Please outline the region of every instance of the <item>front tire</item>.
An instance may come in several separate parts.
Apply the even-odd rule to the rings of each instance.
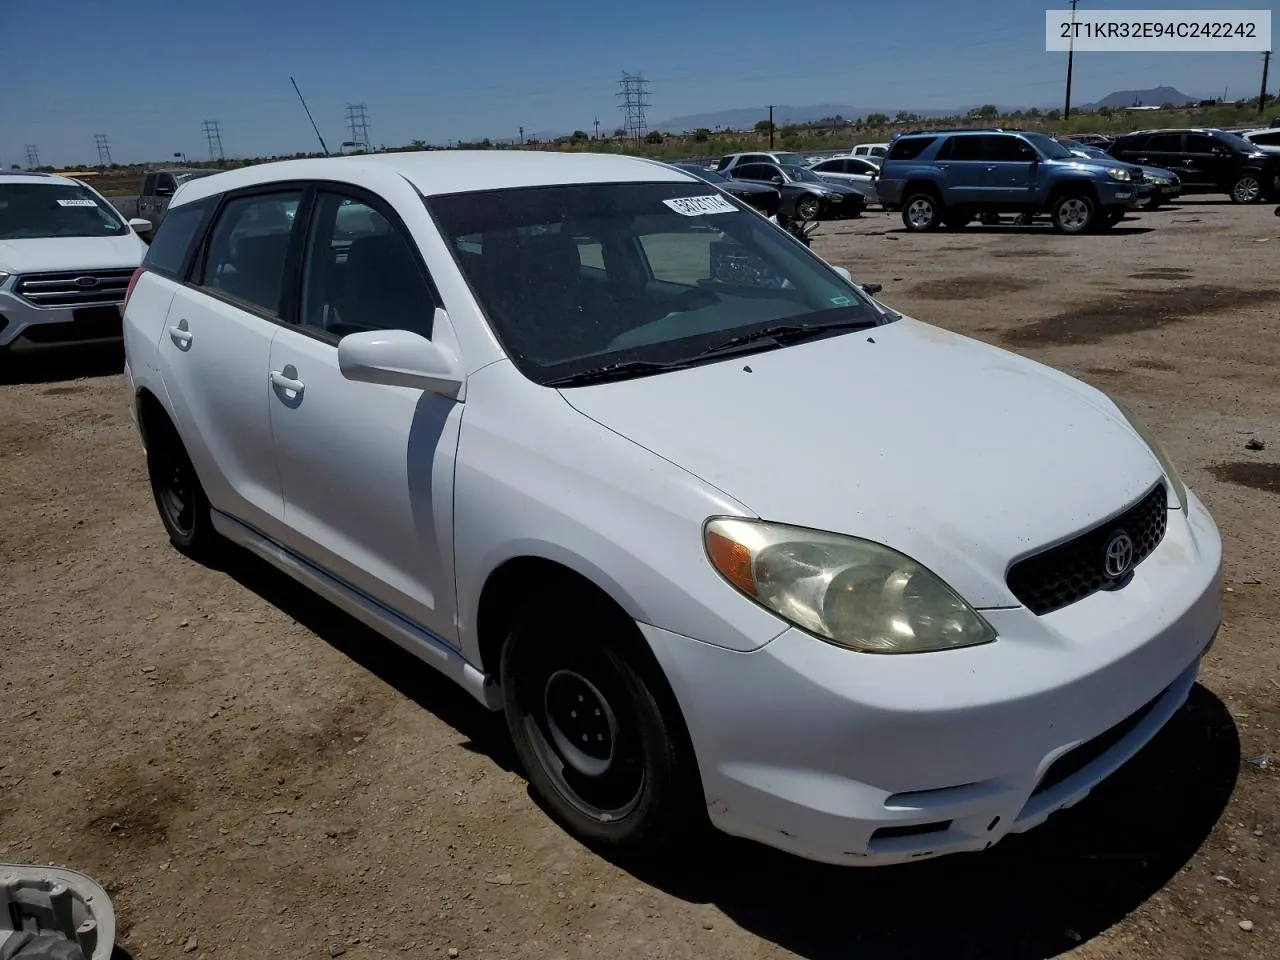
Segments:
[[[902,209],[902,219],[907,230],[914,232],[922,232],[936,230],[941,225],[943,213],[941,204],[934,194],[920,191],[907,197]]]
[[[546,602],[518,617],[504,644],[499,671],[508,728],[531,785],[557,821],[582,842],[621,853],[656,853],[671,844],[696,817],[689,816],[693,764],[682,744],[679,721],[662,708],[662,684],[632,624],[619,614],[598,605],[575,605],[572,613]]]
[[[1260,202],[1263,198],[1263,190],[1261,181],[1255,174],[1244,174],[1236,179],[1231,188],[1230,197],[1233,203],[1242,204],[1252,204]]]
[[[815,221],[819,219],[822,207],[822,200],[818,197],[810,195],[798,199],[796,206],[796,211],[797,219],[804,221]]]
[[[220,538],[212,524],[209,503],[187,453],[175,430],[167,424],[147,440],[146,458],[149,481],[159,514],[171,542],[178,551],[199,562],[208,562],[214,559],[220,546]]]
[[[1087,232],[1093,224],[1097,213],[1096,204],[1092,197],[1084,193],[1075,191],[1062,194],[1053,204],[1051,214],[1054,229],[1060,233],[1071,234],[1079,234]]]

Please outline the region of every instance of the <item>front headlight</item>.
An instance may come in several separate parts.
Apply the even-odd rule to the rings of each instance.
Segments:
[[[1123,168],[1114,167],[1106,169],[1107,174],[1113,179],[1119,181],[1127,181],[1131,180],[1129,171]]]
[[[10,275],[11,274],[1,271],[0,272],[0,287],[9,279]]]
[[[704,528],[705,547],[713,566],[727,581],[751,599],[791,623],[827,641],[852,650],[875,653],[914,653],[964,647],[995,641],[995,630],[942,580],[915,561],[883,545],[857,538],[780,524],[733,518],[712,518]]]
[[[1177,470],[1163,446],[1141,419],[1121,401],[1112,396],[1108,396],[1124,416],[1131,426],[1156,457],[1174,491],[1181,510],[1186,514],[1188,507],[1187,490]]]

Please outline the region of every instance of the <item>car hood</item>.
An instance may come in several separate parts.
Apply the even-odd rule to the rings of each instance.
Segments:
[[[931,568],[977,607],[1017,606],[1004,580],[1010,562],[1088,529],[1141,498],[1162,476],[1157,460],[1119,412],[1099,391],[1041,364],[906,317],[884,326],[653,376],[562,390],[573,408],[713,485],[764,519],[857,536],[889,545]]]
[[[65,237],[7,240],[0,240],[0,271],[16,274],[38,272],[62,272],[78,270],[135,268],[139,266],[146,251],[146,246],[133,232],[121,236],[107,237]]]

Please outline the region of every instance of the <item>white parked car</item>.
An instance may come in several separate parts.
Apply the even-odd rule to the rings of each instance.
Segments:
[[[503,711],[529,780],[558,819],[582,840],[613,848],[656,849],[705,814],[716,827],[822,861],[871,865],[983,848],[1076,802],[1147,742],[1185,700],[1219,623],[1220,540],[1212,519],[1135,417],[1095,388],[1029,360],[897,314],[752,210],[671,166],[619,156],[449,151],[293,161],[250,167],[180,187],[125,306],[126,377],[161,518],[174,545],[199,558],[228,540],[255,552],[450,676],[487,707]]]
[[[820,177],[855,188],[870,202],[880,202],[875,187],[875,181],[880,171],[879,165],[864,157],[846,156],[823,159],[811,165],[810,169]]]
[[[866,143],[855,145],[850,151],[850,155],[855,156],[861,156],[886,157],[891,144],[884,142],[878,142],[876,143]]]
[[[150,229],[146,221],[125,221],[106,199],[80,180],[43,173],[0,172],[0,356],[63,347],[121,341],[121,305],[131,276],[141,262],[147,248],[137,231]]]

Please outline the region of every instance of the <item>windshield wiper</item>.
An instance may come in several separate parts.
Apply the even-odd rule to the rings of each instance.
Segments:
[[[878,326],[880,322],[876,319],[858,318],[805,324],[791,323],[771,325],[749,333],[736,336],[707,348],[697,356],[704,357],[735,351],[739,347],[753,344],[763,341],[772,340],[780,344],[797,341],[819,333],[840,329],[850,330]]]
[[[634,376],[676,369],[689,365],[686,361],[664,362],[635,360],[608,364],[542,382],[546,386],[575,386],[626,378]]]

